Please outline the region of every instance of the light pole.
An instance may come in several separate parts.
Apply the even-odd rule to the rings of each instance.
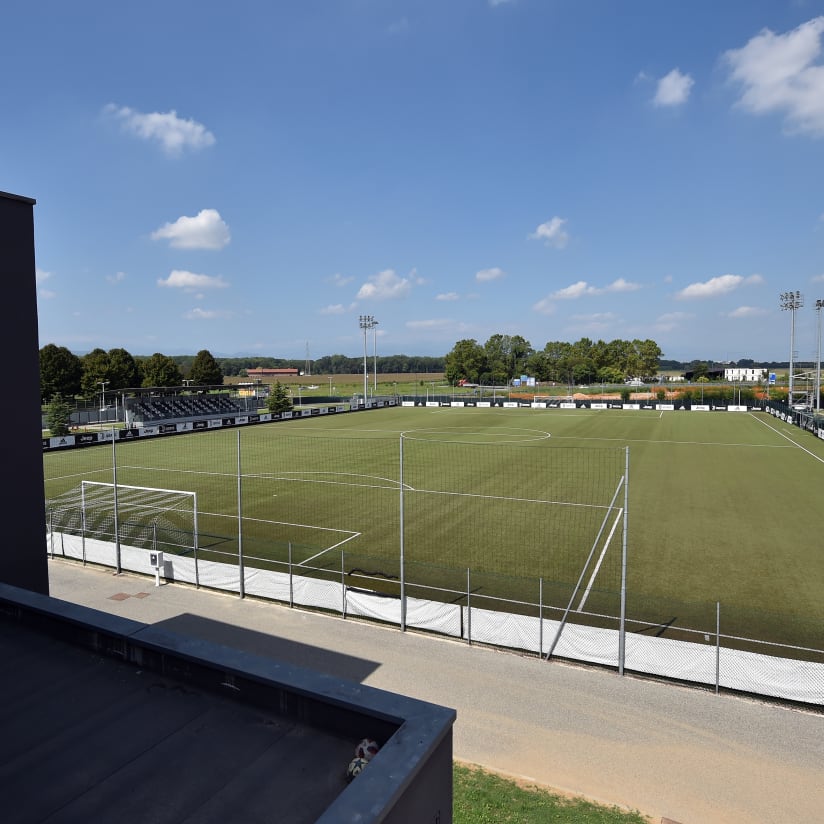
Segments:
[[[815,405],[816,413],[820,412],[821,384],[821,311],[824,306],[824,300],[818,299],[815,303],[815,307],[817,314],[817,360],[816,364]]]
[[[373,393],[377,394],[377,336],[376,326],[378,325],[378,321],[373,318],[372,322],[373,334],[373,356],[374,376]]]
[[[370,315],[361,315],[359,318],[359,327],[363,330],[364,344],[364,373],[363,375],[364,385],[363,398],[365,407],[368,391],[367,351],[367,338],[368,330],[372,329],[376,323],[374,317]]]
[[[794,407],[794,371],[795,329],[795,311],[803,306],[803,295],[798,291],[780,293],[780,306],[781,310],[790,311],[791,315],[791,338],[789,368],[789,376],[788,399],[790,407]]]
[[[105,390],[106,386],[111,381],[100,381],[102,388],[102,395],[100,412],[106,411],[105,398]],[[100,414],[99,414],[98,418],[100,423]],[[108,414],[107,419],[108,421]]]

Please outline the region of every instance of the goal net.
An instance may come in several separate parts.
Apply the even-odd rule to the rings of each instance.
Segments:
[[[187,554],[197,549],[198,521],[197,492],[82,480],[79,486],[47,502],[46,511],[47,524],[51,532],[64,532],[112,542],[118,537],[123,542],[136,547],[163,551],[173,554]]]

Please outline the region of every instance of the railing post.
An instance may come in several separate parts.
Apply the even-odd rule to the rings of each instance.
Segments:
[[[289,603],[290,607],[294,607],[293,586],[292,554],[292,544],[290,540],[288,544],[288,565],[289,587]]]
[[[541,576],[539,579],[539,658],[542,657],[543,641],[543,598],[542,594],[543,584],[543,580]]]
[[[472,642],[471,619],[471,615],[470,594],[471,590],[470,583],[470,569],[468,566],[467,571],[467,640],[470,646]]]
[[[719,694],[720,684],[720,602],[716,602],[716,669],[715,690],[717,696]]]

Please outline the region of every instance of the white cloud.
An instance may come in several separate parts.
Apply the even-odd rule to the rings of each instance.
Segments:
[[[694,315],[683,312],[674,312],[660,315],[656,320],[653,327],[655,331],[666,332],[671,331],[676,328],[693,319]]]
[[[817,137],[824,136],[824,65],[815,62],[821,52],[821,35],[824,30],[824,16],[819,16],[782,35],[765,28],[742,48],[729,50],[723,56],[730,69],[732,80],[741,86],[743,92],[736,104],[755,114],[782,113],[785,118],[785,129],[791,133],[807,134]]]
[[[125,272],[119,271],[112,275],[107,275],[106,278],[107,281],[115,284],[121,282],[126,279],[127,276]]]
[[[761,316],[767,314],[767,310],[762,308],[747,306],[742,306],[728,313],[728,317],[733,318],[747,318]]]
[[[348,284],[354,280],[354,276],[344,276],[339,273],[334,273],[329,280],[333,284],[338,287],[342,287]]]
[[[232,313],[227,311],[219,310],[208,310],[200,308],[196,308],[184,314],[184,318],[191,320],[209,320],[232,317]]]
[[[44,299],[52,299],[56,297],[57,293],[55,291],[42,288],[38,290],[38,296]]]
[[[564,225],[567,223],[566,219],[555,216],[548,221],[538,226],[534,232],[529,237],[533,239],[543,240],[547,246],[552,246],[559,249],[563,248],[567,245],[569,237],[568,233],[564,229]]]
[[[204,249],[217,250],[222,248],[230,242],[230,233],[228,227],[221,217],[218,211],[214,209],[203,209],[194,217],[182,216],[173,223],[167,223],[151,234],[153,240],[164,239],[169,240],[171,246],[175,248],[188,249]]]
[[[689,97],[694,81],[690,75],[681,73],[679,69],[675,68],[666,75],[658,80],[656,91],[653,100],[654,106],[676,106],[684,104]]]
[[[53,273],[37,268],[36,267],[35,273],[36,279],[36,283],[40,283],[51,278]]]
[[[533,304],[532,309],[540,314],[549,315],[553,314],[556,310],[556,306],[550,297],[546,297]]]
[[[339,315],[344,314],[355,306],[355,304],[351,304],[348,308],[341,304],[331,304],[319,310],[319,313],[323,315]]]
[[[629,282],[622,278],[618,278],[612,283],[605,287],[604,291],[609,292],[629,292],[636,291],[642,288],[640,284]]]
[[[199,149],[213,145],[216,141],[214,135],[201,124],[193,120],[180,118],[174,110],[164,113],[155,112],[149,113],[141,113],[127,107],[110,103],[104,107],[103,112],[105,116],[120,122],[124,130],[142,139],[158,141],[169,156],[178,156],[186,148]]]
[[[553,293],[550,297],[557,300],[576,299],[586,295],[598,295],[602,290],[590,285],[585,281],[579,281]]]
[[[739,275],[726,274],[712,278],[705,282],[698,282],[691,284],[678,292],[675,297],[680,300],[715,297],[729,293],[745,283],[759,283],[764,281],[760,275],[755,275],[745,278]]]
[[[489,6],[494,8],[496,7],[515,2],[515,0],[488,0]]]
[[[412,329],[432,329],[451,328],[455,326],[455,322],[450,319],[443,318],[441,319],[434,319],[407,321],[405,324],[406,327]]]
[[[820,274],[812,277],[811,280],[813,282],[824,282],[824,273]]]
[[[436,300],[441,301],[454,301],[459,300],[459,295],[455,292],[449,292],[447,293],[441,293],[436,296]]]
[[[505,271],[498,267],[492,267],[494,268],[485,269],[478,271],[475,276],[476,281],[481,282],[487,282],[499,279],[505,277]]]
[[[226,288],[229,285],[219,276],[211,276],[193,273],[182,270],[173,270],[166,279],[158,279],[157,284],[162,287],[177,288],[189,291],[200,289]]]
[[[379,300],[405,298],[410,292],[413,286],[418,285],[424,282],[413,269],[408,277],[402,277],[398,275],[391,268],[369,277],[366,282],[360,288],[357,294],[357,299],[372,299]]]

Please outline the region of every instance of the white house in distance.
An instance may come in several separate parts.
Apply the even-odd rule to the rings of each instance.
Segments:
[[[761,380],[766,380],[767,376],[767,369],[763,367],[731,367],[724,369],[724,380],[731,381],[756,383]]]

